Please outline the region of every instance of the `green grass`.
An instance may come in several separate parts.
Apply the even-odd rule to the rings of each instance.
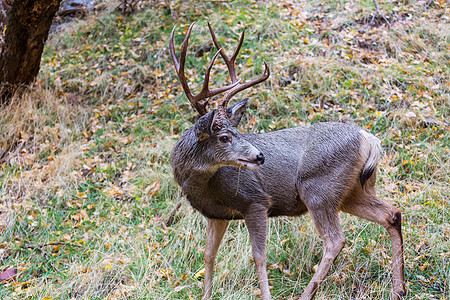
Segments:
[[[174,20],[168,5],[152,3],[147,10],[124,16],[108,10],[66,26],[59,32],[52,35],[46,47],[35,89],[0,112],[0,231],[0,272],[14,266],[18,274],[15,280],[0,283],[0,299],[9,299],[198,299],[201,295],[203,260],[206,220],[181,197],[172,175],[169,160],[171,148],[182,133],[192,125],[195,115],[182,92],[168,53],[168,40],[172,27],[176,26],[175,44],[179,46],[190,23],[196,21],[188,52],[186,76],[194,90],[200,90],[205,68],[215,51],[194,58],[194,52],[210,41],[206,21],[210,21],[226,53],[233,51],[242,30],[246,27],[246,38],[237,61],[240,77],[245,81],[260,75],[265,60],[271,68],[271,77],[265,83],[241,93],[238,98],[250,97],[252,103],[239,128],[240,132],[265,132],[324,121],[350,121],[368,129],[383,141],[384,151],[378,174],[378,195],[402,210],[408,299],[448,299],[450,291],[449,143],[449,46],[448,3],[436,1],[427,9],[420,3],[380,2],[391,23],[391,30],[377,20],[373,26],[368,24],[375,10],[370,0],[352,2],[332,1],[291,2],[211,1],[187,2],[170,1]],[[315,299],[388,299],[391,288],[390,242],[384,228],[342,213],[341,218],[347,243],[319,291]],[[277,299],[291,299],[300,295],[313,275],[322,254],[322,241],[314,231],[309,215],[296,218],[279,218],[270,220],[267,251],[269,276],[272,296]],[[213,291],[214,299],[253,299],[260,294],[244,222],[232,222],[218,254]],[[227,82],[226,66],[219,60],[214,68],[212,86],[219,87]],[[180,199],[183,203],[170,228],[163,225]]]

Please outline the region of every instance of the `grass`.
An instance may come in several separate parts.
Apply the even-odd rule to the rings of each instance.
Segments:
[[[449,161],[449,42],[448,3],[436,0],[427,8],[421,3],[384,1],[380,3],[392,26],[391,31],[377,18],[372,25],[368,24],[374,11],[371,0],[350,2],[334,1],[201,2],[175,1],[151,4],[147,10],[124,16],[110,10],[66,26],[51,36],[43,56],[40,75],[33,90],[0,111],[0,228],[0,272],[14,267],[18,273],[15,280],[0,282],[0,299],[198,299],[201,293],[206,221],[184,201],[171,226],[165,226],[165,221],[182,197],[172,177],[169,159],[171,148],[182,132],[191,126],[195,116],[181,90],[168,54],[168,36],[176,25],[176,46],[181,43],[183,34],[192,21],[198,21],[191,38],[187,62],[187,76],[195,91],[201,86],[203,72],[213,52],[194,58],[194,51],[209,43],[206,21],[210,21],[228,54],[233,50],[242,29],[246,28],[246,38],[237,62],[241,78],[247,80],[261,73],[263,60],[269,64],[272,75],[268,81],[243,93],[240,97],[250,97],[252,103],[239,128],[241,132],[262,132],[332,120],[353,122],[370,130],[383,141],[384,153],[379,169],[378,194],[402,210],[408,299],[448,299],[450,292],[450,217],[448,210],[450,174]],[[387,299],[391,290],[390,243],[386,232],[379,226],[342,214],[341,218],[347,242],[315,299]],[[299,296],[312,276],[322,254],[322,244],[307,215],[297,218],[279,218],[270,220],[267,255],[271,291],[274,298],[289,299]],[[214,280],[214,299],[254,299],[259,292],[248,236],[243,222],[232,222],[219,251]],[[221,86],[227,79],[225,64],[218,61],[213,73],[213,86]]]

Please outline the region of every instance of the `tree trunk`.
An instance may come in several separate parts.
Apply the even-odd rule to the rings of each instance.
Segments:
[[[44,45],[47,39],[52,20],[58,10],[61,0],[14,0],[8,13],[5,39],[0,56],[0,84],[4,85],[0,92],[0,104],[5,103],[17,88],[32,83],[39,71],[41,57]]]

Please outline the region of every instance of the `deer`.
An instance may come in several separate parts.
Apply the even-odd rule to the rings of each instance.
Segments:
[[[179,61],[174,48],[174,27],[170,36],[169,45],[171,57],[179,80],[186,96],[199,117],[195,125],[186,130],[174,145],[170,158],[174,178],[192,207],[207,218],[206,243],[204,254],[205,268],[202,299],[209,299],[212,295],[212,283],[215,259],[229,222],[233,220],[244,220],[249,234],[253,258],[256,268],[262,300],[271,299],[266,263],[266,237],[269,217],[286,216],[298,216],[309,213],[317,232],[323,240],[323,256],[311,280],[304,290],[300,299],[313,299],[320,286],[346,242],[339,220],[340,211],[380,224],[386,229],[390,237],[392,248],[392,286],[391,299],[401,299],[406,294],[404,276],[403,243],[401,227],[401,211],[385,202],[376,196],[375,186],[381,143],[379,139],[365,129],[348,123],[336,122],[326,122],[258,134],[240,134],[236,128],[249,104],[248,98],[228,107],[229,100],[238,93],[270,78],[269,66],[264,62],[264,72],[260,77],[244,83],[236,76],[235,61],[244,40],[245,28],[233,55],[229,58],[219,43],[210,23],[208,25],[212,40],[217,50],[206,69],[202,89],[197,95],[192,94],[184,72],[188,45],[194,22],[190,26],[181,45]],[[210,72],[219,54],[224,61],[232,83],[214,90],[209,89]],[[210,98],[223,93],[216,108],[208,112],[207,106]]]

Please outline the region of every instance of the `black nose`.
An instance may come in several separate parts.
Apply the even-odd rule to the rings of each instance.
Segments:
[[[257,162],[260,162],[258,163],[263,164],[265,160],[265,158],[263,154],[261,152],[259,155],[258,154],[256,158]]]

